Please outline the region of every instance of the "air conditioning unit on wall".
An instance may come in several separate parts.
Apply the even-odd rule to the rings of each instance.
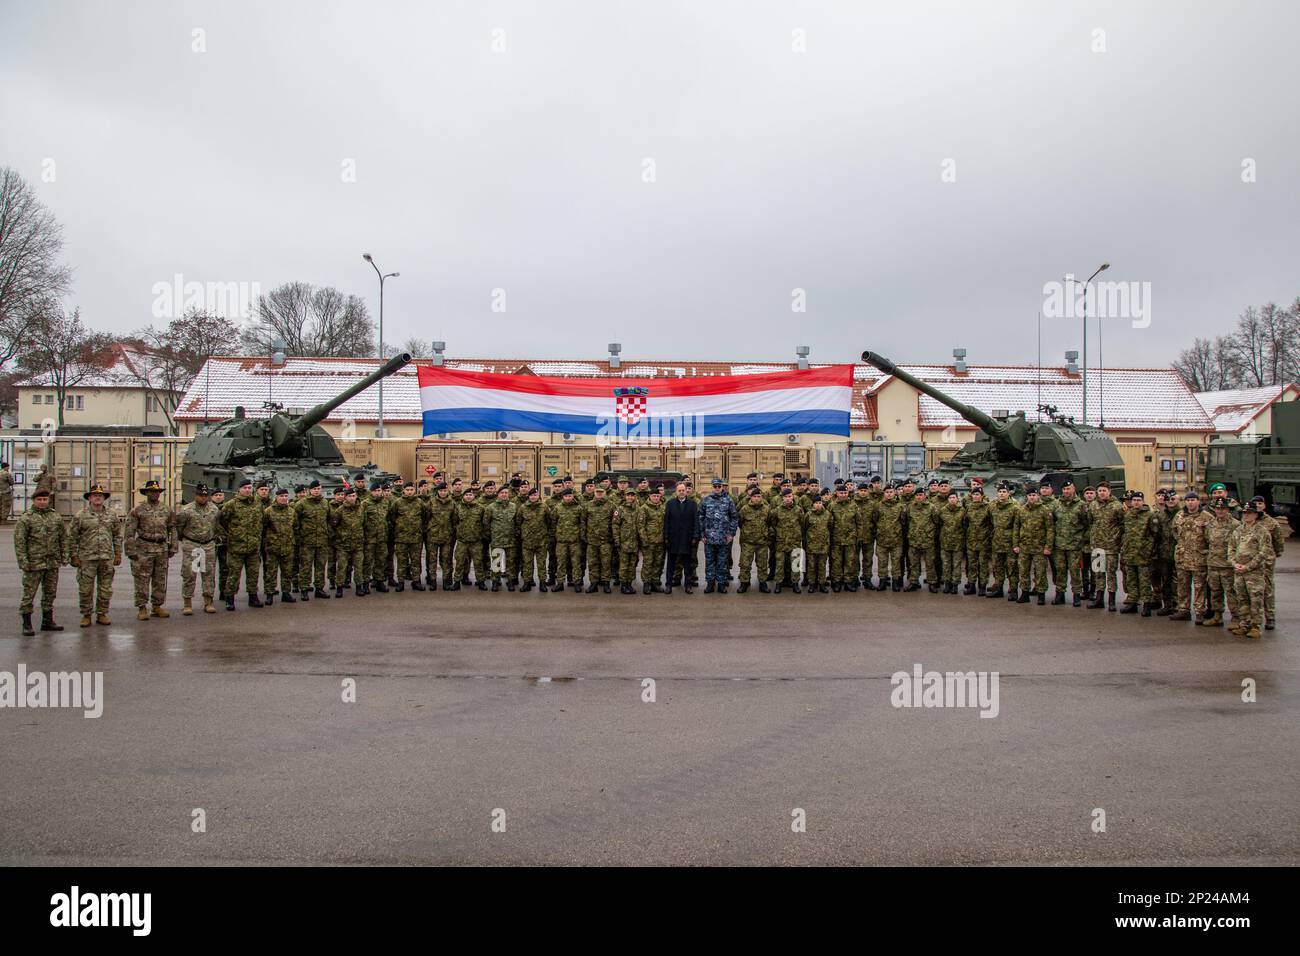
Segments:
[[[793,434],[787,434],[786,439],[786,444],[790,445],[794,445],[799,444],[800,440],[800,435],[791,433]]]
[[[504,441],[513,439],[513,433],[508,431],[500,431],[496,433],[496,439]]]
[[[562,433],[562,441],[567,443],[571,443],[577,441],[577,435],[573,433],[564,432],[566,433]]]
[[[454,436],[453,433],[436,433],[435,438],[440,441],[447,441],[452,440]]]

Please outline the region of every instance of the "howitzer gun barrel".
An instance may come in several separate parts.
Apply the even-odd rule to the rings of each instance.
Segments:
[[[1006,427],[982,411],[960,402],[929,384],[918,379],[900,368],[890,360],[871,351],[863,351],[862,356],[863,361],[874,366],[884,373],[898,378],[916,389],[940,402],[993,437],[997,437],[1006,431]]]
[[[390,359],[381,366],[333,398],[313,407],[297,418],[297,432],[303,433],[326,418],[329,414],[344,403],[362,392],[382,379],[398,371],[410,362],[412,356],[408,353],[402,353]]]

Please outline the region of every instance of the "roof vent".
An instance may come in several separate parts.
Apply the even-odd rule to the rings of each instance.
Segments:
[[[1067,373],[1073,375],[1078,374],[1079,370],[1078,361],[1078,351],[1074,350],[1065,351],[1066,369]]]
[[[967,350],[963,348],[955,348],[952,353],[954,358],[954,371],[959,374],[967,372],[967,365],[965,361]]]
[[[442,367],[445,363],[444,353],[446,346],[444,341],[433,341],[431,344],[434,354],[432,358],[433,365]]]
[[[621,368],[621,362],[620,355],[622,347],[620,343],[609,343],[608,350],[610,356],[608,366],[612,370]]]
[[[810,348],[805,345],[796,346],[797,366],[800,369],[809,369],[808,357],[810,353]]]

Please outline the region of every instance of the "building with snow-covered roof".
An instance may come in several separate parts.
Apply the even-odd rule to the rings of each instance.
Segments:
[[[167,413],[178,405],[183,393],[159,386],[150,366],[152,359],[148,353],[124,343],[115,343],[108,350],[102,367],[94,369],[63,389],[63,428],[74,431],[80,428],[147,430],[160,434],[170,433],[173,425]],[[60,394],[54,375],[43,373],[19,382],[16,387],[18,396],[18,427],[20,431],[45,431],[48,422],[58,423]]]
[[[1260,387],[1195,393],[1195,397],[1211,420],[1216,433],[1250,438],[1272,434],[1272,407],[1278,402],[1295,401],[1300,394],[1300,387],[1295,384],[1286,384]]]

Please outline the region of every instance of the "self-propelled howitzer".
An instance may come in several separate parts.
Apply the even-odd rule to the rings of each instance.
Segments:
[[[893,376],[950,408],[981,431],[948,460],[916,477],[928,483],[930,478],[946,479],[962,493],[970,489],[972,477],[982,479],[988,494],[1002,481],[1010,482],[1018,496],[1047,479],[1058,492],[1068,478],[1080,489],[1106,480],[1116,494],[1124,489],[1124,464],[1114,441],[1100,428],[1081,424],[1058,414],[1048,405],[1039,410],[1048,413],[1048,421],[1028,421],[1023,411],[987,413],[961,402],[921,380],[876,353],[864,351],[861,359],[888,375]]]
[[[235,407],[235,417],[204,427],[193,439],[185,452],[182,476],[184,501],[192,501],[195,487],[199,482],[230,492],[246,477],[258,482],[266,479],[271,486],[288,488],[318,480],[327,494],[363,473],[367,482],[377,479],[392,480],[398,478],[369,464],[363,467],[347,466],[335,440],[318,424],[339,406],[409,363],[411,356],[402,352],[334,397],[299,414],[289,414],[274,408],[266,419],[247,418],[242,406]]]

